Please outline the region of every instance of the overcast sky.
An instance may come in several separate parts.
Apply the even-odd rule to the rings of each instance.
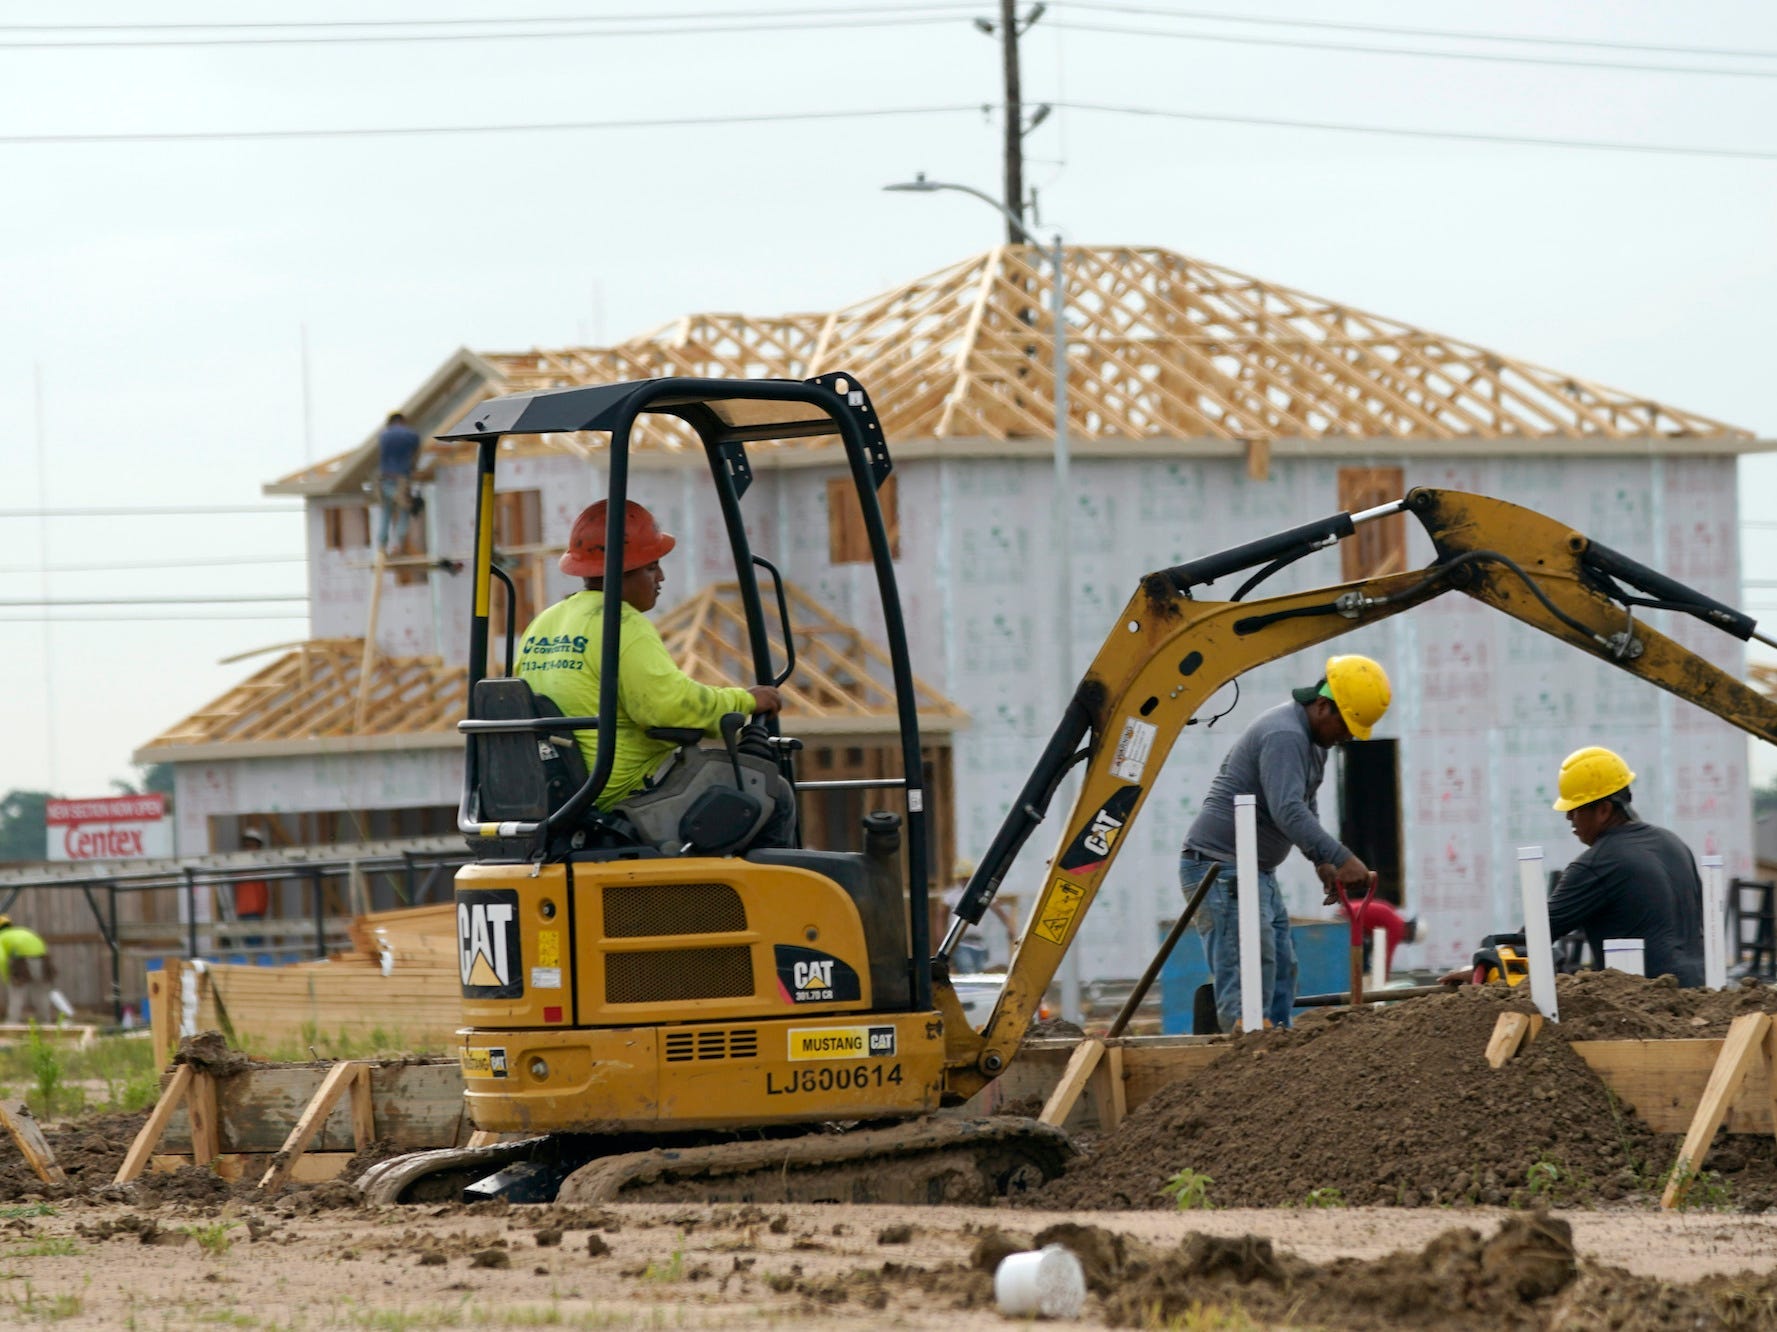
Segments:
[[[287,514],[18,518],[20,509],[259,504],[262,483],[356,443],[458,345],[495,350],[615,340],[698,309],[771,313],[827,309],[957,260],[1000,239],[997,217],[964,197],[884,195],[879,186],[921,170],[998,192],[999,125],[975,107],[998,100],[998,49],[969,22],[995,6],[854,6],[852,20],[891,17],[893,26],[579,37],[585,23],[502,24],[475,40],[215,44],[218,39],[463,33],[463,28],[32,30],[29,25],[502,18],[599,14],[599,5],[377,0],[292,6],[13,2],[0,18],[0,392],[7,477],[0,547],[0,646],[9,674],[0,696],[0,786],[101,794],[135,747],[254,668],[219,658],[304,637],[302,604],[83,607],[82,598],[302,593],[300,525]],[[1766,158],[1529,147],[1059,109],[1027,141],[1043,218],[1075,243],[1161,245],[1777,436],[1770,367],[1777,316],[1777,10],[1767,3],[1648,4],[1270,2],[1217,12],[1548,37],[1669,49],[1514,44],[1180,18],[1174,0],[1054,4],[1024,41],[1026,98],[1224,116],[1732,150]],[[853,119],[329,138],[177,139],[188,134],[728,118],[937,107],[963,110]],[[1777,609],[1777,464],[1763,458],[1742,467],[1743,542],[1749,603]],[[720,13],[705,29],[821,0],[658,0],[653,11]],[[1334,44],[1554,60],[1535,64],[1327,49]],[[640,0],[614,0],[604,13],[650,14]],[[1677,47],[1767,54],[1762,58],[1676,52]],[[1683,74],[1645,66],[1692,66],[1739,73]],[[1208,41],[1210,34],[1313,46]]]

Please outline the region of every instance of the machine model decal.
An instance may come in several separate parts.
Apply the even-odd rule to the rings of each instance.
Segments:
[[[508,999],[522,997],[524,990],[516,890],[460,889],[457,895],[457,915],[462,996],[469,999]]]
[[[803,1093],[862,1090],[900,1084],[905,1080],[901,1064],[877,1064],[791,1069],[786,1076],[770,1070],[766,1074],[766,1094],[771,1095],[790,1095]]]
[[[1055,878],[1036,916],[1035,934],[1058,946],[1063,943],[1078,913],[1085,894],[1081,887],[1061,878]]]
[[[795,1028],[789,1029],[787,1057],[791,1060],[829,1060],[894,1057],[898,1051],[896,1029],[893,1025],[873,1026]]]
[[[857,972],[842,960],[818,950],[798,946],[781,944],[773,947],[780,995],[785,1003],[800,1004],[858,1000],[862,996]]]
[[[1123,827],[1129,820],[1143,788],[1138,785],[1119,788],[1093,816],[1088,826],[1068,847],[1058,862],[1058,869],[1081,875],[1093,873],[1107,859]]]
[[[1128,782],[1140,782],[1144,776],[1145,765],[1157,734],[1157,726],[1132,717],[1127,717],[1115,751],[1110,770],[1112,776]]]
[[[464,1076],[503,1078],[508,1077],[507,1054],[503,1047],[483,1048],[462,1047],[460,1051],[460,1062]]]

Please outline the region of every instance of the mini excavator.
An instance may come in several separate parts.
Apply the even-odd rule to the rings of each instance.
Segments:
[[[943,1116],[1006,1070],[1178,735],[1219,688],[1243,672],[1457,592],[1487,604],[1768,740],[1777,740],[1777,704],[1645,624],[1644,610],[1685,613],[1739,639],[1769,642],[1750,618],[1550,518],[1497,499],[1428,487],[1360,513],[1341,513],[1145,576],[1100,648],[966,888],[944,939],[928,939],[928,822],[912,671],[887,529],[876,497],[893,464],[868,393],[848,374],[799,381],[670,378],[506,396],[477,405],[443,439],[473,443],[478,459],[467,747],[459,822],[475,858],[456,877],[467,1116],[492,1145],[409,1154],[375,1166],[359,1183],[371,1200],[964,1202],[1032,1189],[1064,1168],[1072,1148],[1060,1131],[1028,1119]],[[749,444],[815,438],[836,440],[861,510],[898,701],[900,814],[867,817],[857,849],[741,849],[735,835],[757,816],[736,763],[731,808],[701,800],[663,844],[629,835],[594,805],[612,770],[617,709],[618,598],[605,602],[598,716],[552,716],[521,680],[487,675],[492,587],[495,466],[507,437],[589,431],[608,433],[609,561],[620,569],[632,430],[645,418],[697,437],[725,524],[758,683],[779,684],[795,671],[795,634],[778,570],[749,546]],[[971,1027],[949,982],[948,958],[984,913],[1072,767],[1084,776],[985,1028]],[[1249,601],[1266,577],[1396,512],[1418,519],[1436,551],[1426,568]],[[772,730],[763,751],[793,781],[797,742]],[[596,731],[596,761],[582,766],[573,735]],[[1203,597],[1208,584],[1247,575],[1226,600]],[[775,617],[760,590],[759,571],[771,575]],[[512,670],[515,627],[508,617],[504,664]]]

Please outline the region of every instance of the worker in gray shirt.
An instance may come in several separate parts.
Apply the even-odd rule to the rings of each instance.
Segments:
[[[1234,743],[1222,764],[1187,835],[1181,855],[1180,878],[1187,900],[1213,863],[1224,867],[1202,903],[1196,918],[1214,985],[1216,1013],[1222,1031],[1237,1031],[1241,1012],[1234,797],[1244,793],[1256,797],[1262,967],[1266,1026],[1289,1027],[1295,999],[1296,967],[1287,907],[1283,902],[1275,871],[1294,845],[1315,865],[1332,901],[1332,884],[1361,885],[1369,880],[1369,867],[1321,826],[1316,805],[1328,748],[1354,738],[1367,740],[1389,706],[1392,691],[1384,668],[1366,656],[1345,655],[1328,658],[1325,677],[1314,685],[1292,691],[1292,699],[1261,714]]]

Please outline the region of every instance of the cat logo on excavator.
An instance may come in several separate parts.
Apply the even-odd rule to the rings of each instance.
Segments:
[[[516,892],[511,890],[468,890],[457,893],[460,976],[463,995],[467,998],[517,998],[523,993]]]

